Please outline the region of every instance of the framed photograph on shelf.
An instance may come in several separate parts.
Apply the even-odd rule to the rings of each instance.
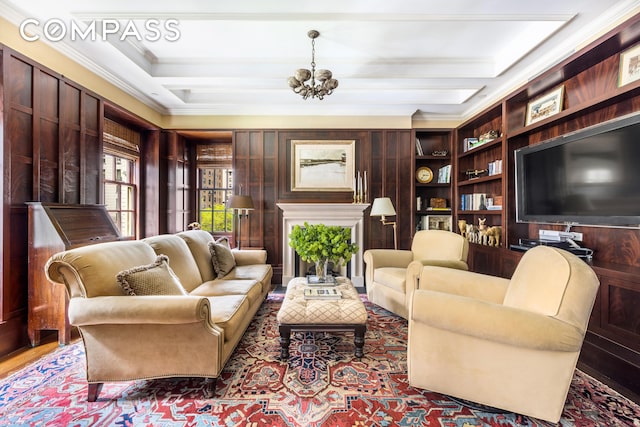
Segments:
[[[354,178],[355,140],[291,140],[291,191],[329,191],[333,192],[340,191],[354,191]]]
[[[530,102],[527,107],[525,126],[529,125],[547,118],[558,113],[562,110],[564,90],[564,85],[563,85]]]
[[[639,44],[626,50],[620,54],[620,60],[618,86],[620,87],[640,79],[640,44]]]
[[[421,217],[421,230],[439,230],[452,231],[452,217],[449,215],[427,215]]]

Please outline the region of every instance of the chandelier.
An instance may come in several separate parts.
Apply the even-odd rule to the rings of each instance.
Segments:
[[[321,34],[316,30],[310,30],[307,35],[312,39],[312,51],[311,72],[307,69],[298,69],[294,76],[288,77],[288,83],[295,93],[300,94],[304,99],[318,97],[321,101],[327,95],[332,94],[334,89],[338,87],[338,80],[332,78],[332,71],[321,69],[316,72],[315,67],[315,39]]]

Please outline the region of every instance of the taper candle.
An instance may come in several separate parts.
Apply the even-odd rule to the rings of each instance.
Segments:
[[[364,174],[364,185],[363,198],[363,202],[366,202],[367,200],[367,172],[365,169]]]

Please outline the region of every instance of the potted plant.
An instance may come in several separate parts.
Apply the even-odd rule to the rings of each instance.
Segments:
[[[349,261],[351,258],[359,249],[357,245],[350,242],[351,238],[351,229],[339,226],[329,226],[322,224],[308,224],[306,221],[303,226],[295,225],[289,235],[289,244],[296,252],[303,261],[315,263],[317,277],[320,282],[326,281],[326,276],[327,266],[329,262],[333,262],[335,266],[339,266]]]

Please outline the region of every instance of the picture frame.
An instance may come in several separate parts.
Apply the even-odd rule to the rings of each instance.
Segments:
[[[355,140],[291,140],[291,191],[297,192],[301,191],[346,192],[354,192],[355,164]]]
[[[640,44],[638,44],[624,51],[620,55],[620,61],[619,70],[618,87],[626,85],[640,79]]]
[[[562,85],[528,103],[526,115],[525,126],[535,123],[558,113],[562,110],[564,94],[564,85]]]
[[[451,215],[426,215],[422,216],[421,223],[421,230],[439,230],[452,231],[452,219]]]

